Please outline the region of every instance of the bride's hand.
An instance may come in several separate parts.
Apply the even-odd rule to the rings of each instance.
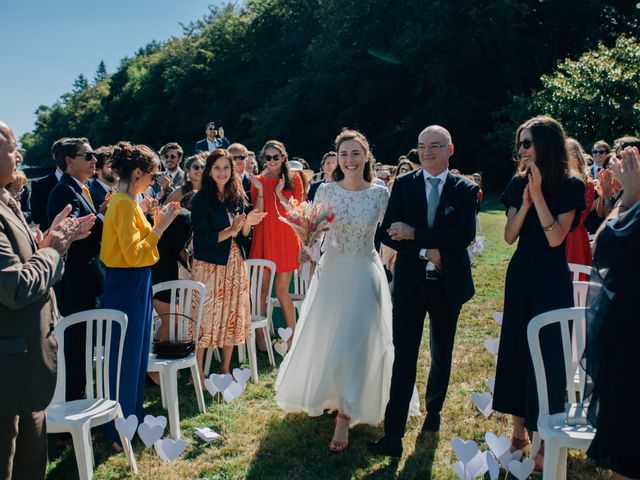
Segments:
[[[299,263],[304,263],[312,261],[311,257],[304,247],[299,250],[299,252],[298,259]]]

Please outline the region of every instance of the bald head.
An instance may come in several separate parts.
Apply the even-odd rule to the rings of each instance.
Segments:
[[[443,127],[438,125],[431,125],[427,127],[420,133],[419,137],[425,134],[429,133],[433,133],[437,134],[443,138],[448,144],[452,143],[451,135],[449,131]]]
[[[438,125],[432,125],[427,127],[419,134],[418,141],[418,154],[422,168],[433,176],[437,176],[448,168],[449,160],[454,151],[454,147],[452,141],[449,131],[443,127]]]

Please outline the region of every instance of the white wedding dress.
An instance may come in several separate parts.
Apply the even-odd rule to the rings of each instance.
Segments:
[[[323,247],[324,253],[319,262],[302,306],[291,349],[281,364],[275,387],[277,404],[286,412],[305,412],[311,416],[321,415],[326,410],[333,411],[338,410],[351,417],[350,427],[361,423],[377,425],[383,420],[390,389],[394,352],[392,337],[392,304],[386,276],[382,264],[374,247],[374,237],[377,224],[382,221],[389,197],[386,187],[374,185],[363,191],[348,191],[334,182],[320,185],[314,202],[333,205],[336,217],[324,239]],[[419,416],[419,404],[415,390],[409,414]]]

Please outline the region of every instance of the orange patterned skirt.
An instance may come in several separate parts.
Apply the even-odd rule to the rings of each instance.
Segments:
[[[207,291],[200,328],[199,348],[233,346],[242,344],[250,331],[251,320],[250,309],[249,283],[248,274],[245,262],[237,244],[233,240],[231,247],[229,258],[226,266],[213,264],[204,261],[194,260],[191,271],[191,280],[202,282],[207,287]],[[196,317],[199,295],[194,292],[191,309],[192,318]]]

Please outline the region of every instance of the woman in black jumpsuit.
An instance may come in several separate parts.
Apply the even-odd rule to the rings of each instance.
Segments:
[[[529,442],[525,427],[533,431],[537,430],[538,406],[536,384],[527,339],[527,326],[532,318],[543,312],[573,306],[572,282],[564,250],[565,236],[574,226],[584,205],[584,185],[580,179],[569,174],[564,130],[558,122],[549,117],[539,116],[529,120],[519,127],[516,136],[516,147],[520,162],[518,171],[505,190],[502,199],[507,208],[507,224],[505,228],[505,239],[510,245],[519,237],[518,246],[509,265],[506,278],[502,329],[500,339],[493,405],[494,410],[513,415],[513,426],[512,449],[523,449]],[[564,410],[565,382],[560,332],[558,326],[542,329],[541,343],[548,385],[550,413],[558,413]]]

